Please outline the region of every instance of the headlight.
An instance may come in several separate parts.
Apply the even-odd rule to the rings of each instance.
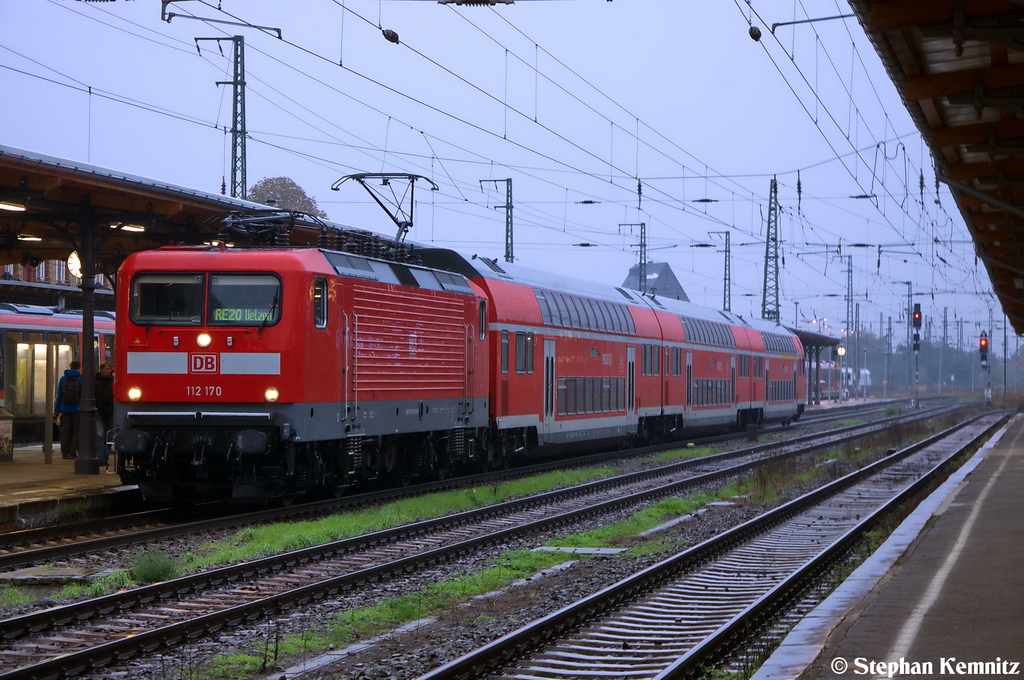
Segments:
[[[197,345],[200,347],[205,348],[209,346],[212,342],[212,338],[209,334],[204,332],[199,334],[196,339]]]
[[[134,401],[139,401],[142,396],[142,392],[140,388],[136,387],[129,388],[127,393],[129,400]]]
[[[265,390],[265,400],[268,402],[276,402],[280,396],[278,391],[275,387],[270,387]]]

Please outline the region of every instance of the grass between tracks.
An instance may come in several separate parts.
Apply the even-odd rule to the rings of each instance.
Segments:
[[[385,599],[374,606],[345,611],[325,621],[315,629],[281,637],[268,635],[264,642],[234,653],[222,655],[212,660],[208,670],[213,677],[238,678],[278,668],[279,661],[303,654],[324,652],[370,638],[463,602],[475,596],[504,588],[515,581],[568,560],[587,559],[582,556],[559,552],[517,550],[504,553],[493,561],[493,566],[474,574],[454,574],[445,580],[428,584],[419,591]],[[734,482],[712,494],[695,494],[685,498],[669,498],[624,520],[596,530],[569,535],[548,542],[549,546],[574,547],[630,547],[614,559],[636,557],[679,548],[679,542],[671,543],[664,537],[640,538],[639,534],[672,519],[697,510],[714,501],[732,500],[741,503],[773,505],[777,502],[785,489],[831,473],[830,459],[856,460],[925,436],[926,432],[938,428],[931,423],[928,427],[895,427],[856,446],[847,445],[803,463],[784,461],[769,465],[749,477]],[[662,460],[708,454],[695,449],[683,449],[658,456]]]
[[[341,514],[319,520],[246,528],[226,540],[204,546],[203,555],[186,555],[186,566],[223,564],[258,558],[326,543],[485,506],[518,497],[541,493],[558,488],[615,475],[619,471],[612,468],[594,468],[581,470],[558,471],[496,485],[434,494],[400,500],[356,512]]]
[[[279,662],[304,654],[323,652],[372,637],[479,595],[507,587],[512,582],[579,556],[560,552],[509,551],[495,559],[492,566],[473,574],[453,574],[444,580],[428,584],[419,591],[388,598],[371,607],[345,611],[296,635],[277,635],[278,623],[270,624],[275,632],[237,652],[220,655],[212,660],[174,669],[175,678],[241,678],[279,667]],[[535,494],[561,486],[609,476],[618,471],[607,468],[546,474],[510,483],[403,500],[380,507],[316,521],[244,529],[230,539],[203,547],[197,554],[185,554],[182,568],[247,560],[284,551],[306,547],[502,501],[518,495]],[[687,498],[671,498],[608,527],[551,540],[550,546],[577,547],[630,547],[623,557],[637,557],[680,547],[663,538],[641,539],[637,535],[666,521],[694,511],[711,502],[732,499],[751,504],[774,504],[781,489],[823,473],[827,466],[813,465],[809,469],[779,464],[710,494],[696,494]],[[657,461],[711,455],[718,450],[685,448],[657,455]],[[851,447],[818,458],[858,458],[868,453]],[[18,595],[5,590],[0,597],[0,603]],[[864,449],[891,446],[891,440]]]
[[[277,668],[278,660],[304,653],[327,651],[382,634],[406,623],[423,618],[479,595],[499,590],[518,580],[570,560],[579,560],[581,556],[562,552],[516,550],[505,552],[495,559],[492,566],[475,573],[455,574],[445,580],[428,584],[419,591],[386,599],[373,606],[345,611],[333,617],[315,630],[281,637],[268,635],[264,641],[244,651],[222,655],[214,659],[209,670],[213,677],[239,678]],[[641,532],[684,514],[695,511],[710,502],[742,494],[746,485],[738,482],[714,494],[696,494],[686,499],[670,498],[625,520],[600,530],[578,534],[548,542],[549,546],[606,547],[625,544]],[[669,550],[662,539],[638,541],[625,555],[635,557]],[[659,455],[660,460],[707,455],[715,450],[684,449]],[[543,491],[551,486],[542,481]]]

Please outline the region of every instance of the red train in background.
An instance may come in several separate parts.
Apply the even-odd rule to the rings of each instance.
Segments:
[[[17,441],[43,441],[44,429],[50,427],[53,415],[54,393],[59,378],[72,360],[81,358],[82,338],[82,311],[47,306],[5,303],[0,303],[0,406],[13,416],[13,438]],[[111,312],[98,311],[95,316],[93,346],[96,362],[113,359],[114,345],[114,320]]]
[[[435,248],[418,248],[419,265],[315,247],[228,247],[219,245],[167,247],[127,257],[118,275],[116,382],[118,471],[126,483],[136,483],[147,498],[166,500],[229,499],[252,502],[322,491],[338,493],[372,480],[443,476],[454,471],[506,465],[529,456],[589,446],[680,438],[696,431],[729,429],[766,421],[789,422],[803,414],[806,384],[801,343],[782,327],[692,305]]]

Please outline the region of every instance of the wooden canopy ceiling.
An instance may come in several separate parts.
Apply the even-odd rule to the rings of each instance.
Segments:
[[[91,225],[98,262],[96,271],[113,277],[122,261],[132,252],[173,244],[196,244],[223,239],[240,243],[251,241],[272,245],[317,245],[340,248],[354,239],[380,241],[380,237],[369,232],[323,221],[303,213],[294,213],[259,204],[172,185],[96,167],[0,146],[0,247],[0,265],[17,264],[33,265],[45,260],[66,260],[72,253],[81,249],[85,225]],[[247,233],[225,231],[240,225],[253,228]]]
[[[939,179],[949,186],[975,243],[976,252],[1015,331],[1024,335],[1024,115],[1024,0],[851,0],[852,6],[931,149]]]

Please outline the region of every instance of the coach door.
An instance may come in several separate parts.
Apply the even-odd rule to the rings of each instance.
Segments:
[[[635,414],[636,410],[635,399],[635,379],[636,349],[633,345],[627,348],[627,366],[626,389],[626,407],[627,415],[631,416]]]
[[[732,356],[730,359],[730,380],[729,389],[730,393],[729,396],[731,406],[735,405],[737,400],[736,395],[736,373],[737,375],[736,366],[736,357]]]
[[[544,366],[543,429],[545,435],[550,434],[553,428],[556,403],[555,351],[555,339],[544,339]]]
[[[0,404],[23,423],[32,422],[32,436],[43,440],[43,430],[52,415],[56,384],[69,364],[78,354],[78,334],[47,333],[37,332],[7,331],[0,352]]]
[[[689,411],[692,407],[693,382],[692,381],[692,352],[686,352],[686,369],[685,367],[686,374],[685,381],[686,379],[686,407]]]

